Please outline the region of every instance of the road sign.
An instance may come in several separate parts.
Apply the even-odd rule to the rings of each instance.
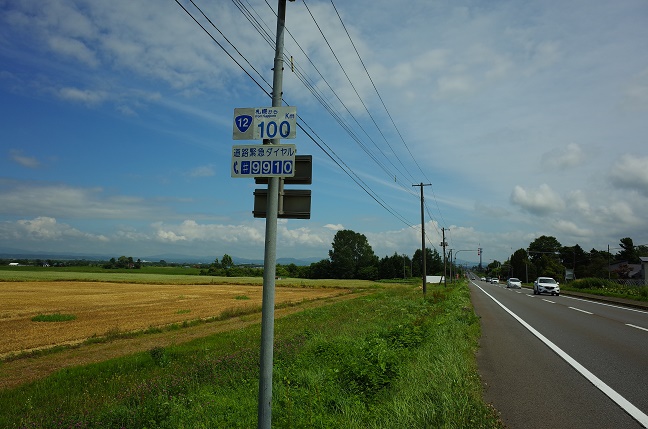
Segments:
[[[279,197],[283,200],[283,210],[278,212],[278,218],[299,219],[310,219],[311,209],[311,190],[284,190]],[[268,189],[256,189],[254,192],[254,205],[253,216],[256,218],[266,218],[267,214],[267,199]]]
[[[312,184],[312,155],[295,155],[294,177],[285,177],[284,184],[287,185],[291,185],[295,184],[300,185],[308,185]],[[270,179],[266,177],[255,177],[255,184],[268,184]]]
[[[276,107],[234,108],[233,137],[234,140],[252,140],[273,139],[277,138],[286,139],[294,139],[296,136],[296,119],[297,115],[295,106],[280,106]]]
[[[233,145],[232,150],[231,177],[235,178],[240,177],[246,178],[263,177],[293,177],[295,173],[295,164],[296,146],[292,144],[264,145],[261,144],[257,145]]]

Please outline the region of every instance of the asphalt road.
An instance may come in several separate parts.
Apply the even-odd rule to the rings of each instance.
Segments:
[[[482,337],[477,359],[485,390],[485,397],[501,414],[502,419],[509,428],[635,428],[648,427],[648,311],[628,308],[565,296],[534,295],[531,289],[506,289],[505,285],[493,285],[478,280],[471,283],[473,305],[477,314],[481,319]]]

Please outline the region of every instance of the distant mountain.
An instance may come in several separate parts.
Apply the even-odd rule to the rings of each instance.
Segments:
[[[0,259],[32,259],[74,260],[107,261],[113,258],[117,258],[122,255],[103,255],[97,254],[32,251],[22,249],[8,248],[0,248]],[[168,263],[207,264],[214,262],[216,258],[221,259],[223,255],[210,257],[210,256],[201,257],[176,254],[159,254],[146,256],[126,255],[143,261],[156,262],[163,260]],[[277,263],[283,265],[294,264],[300,266],[306,266],[325,258],[306,258],[302,259],[294,258],[278,258]],[[263,265],[263,259],[249,259],[232,256],[233,262],[238,265]]]

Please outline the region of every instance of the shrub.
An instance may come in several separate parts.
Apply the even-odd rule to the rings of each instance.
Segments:
[[[67,314],[55,313],[53,314],[41,314],[34,316],[31,320],[35,322],[57,322],[72,321],[76,319],[76,316],[72,314]]]

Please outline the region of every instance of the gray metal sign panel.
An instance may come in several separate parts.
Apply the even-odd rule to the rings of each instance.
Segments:
[[[295,106],[280,106],[276,107],[234,108],[233,135],[233,140],[252,140],[273,139],[277,138],[284,139],[294,139],[296,136],[296,121],[297,115]]]
[[[311,201],[311,190],[284,190],[280,198],[283,198],[283,211],[278,212],[278,218],[306,219],[310,219]],[[253,214],[255,218],[265,218],[267,211],[267,189],[256,189],[254,192],[254,207]]]

